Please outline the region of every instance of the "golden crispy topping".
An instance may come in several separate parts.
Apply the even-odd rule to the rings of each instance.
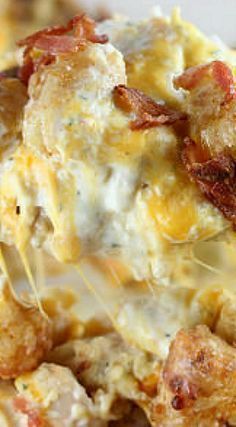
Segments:
[[[48,320],[43,317],[38,308],[32,308],[22,305],[17,301],[14,298],[7,283],[1,284],[0,297],[0,379],[7,379],[14,378],[23,373],[36,368],[42,361],[52,346],[52,327]]]
[[[197,184],[202,192],[212,204],[218,208],[224,216],[236,226],[236,166],[234,150],[235,143],[234,138],[235,91],[234,78],[231,69],[224,63],[220,61],[214,61],[210,63],[190,68],[174,80],[174,83],[177,88],[181,87],[189,92],[186,99],[186,110],[189,116],[189,129],[191,138],[185,138],[182,154],[183,163],[187,171],[191,177]]]
[[[213,396],[225,395],[226,403],[228,397],[230,402],[230,391],[234,393],[236,376],[236,361],[235,357],[236,351],[222,340],[210,333],[207,327],[201,325],[189,331],[181,330],[177,335],[170,348],[170,352],[163,373],[165,385],[172,394],[171,401],[172,407],[176,410],[182,410],[194,406],[197,400],[212,397],[212,405],[214,400]]]

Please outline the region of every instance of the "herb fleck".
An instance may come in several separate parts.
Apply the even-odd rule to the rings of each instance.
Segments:
[[[120,246],[120,245],[116,243],[112,243],[111,247],[112,245],[112,248],[119,248]]]

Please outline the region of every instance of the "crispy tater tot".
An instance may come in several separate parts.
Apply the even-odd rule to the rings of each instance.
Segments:
[[[189,128],[190,136],[206,153],[210,157],[229,152],[234,155],[235,153],[235,125],[236,93],[233,72],[232,68],[222,61],[214,61],[210,63],[190,68],[175,79],[175,86],[183,88],[187,93],[184,108],[189,117],[190,129]]]
[[[194,426],[208,427],[211,426],[226,426],[235,425],[236,406],[235,403],[235,391],[236,369],[235,348],[231,346],[211,332],[205,325],[198,325],[197,327],[188,330],[184,329],[180,330],[171,345],[169,355],[165,364],[162,376],[163,382],[159,389],[159,395],[153,406],[151,418],[154,426],[161,426],[166,427],[179,426],[183,427]]]
[[[236,93],[233,71],[227,64],[221,61],[214,61],[207,64],[191,68],[186,71],[175,79],[175,84],[178,89],[180,87],[187,91],[185,109],[189,116],[189,136],[185,138],[182,153],[182,157],[183,163],[191,179],[196,182],[201,191],[205,196],[232,224],[235,229],[236,221],[236,193],[235,189],[236,175],[235,146],[236,148],[235,129]]]
[[[0,281],[0,378],[6,379],[13,378],[23,373],[31,370],[37,367],[43,359],[45,355],[50,349],[52,345],[52,333],[50,321],[43,317],[38,308],[34,307],[25,307],[15,300],[6,281],[2,278]]]

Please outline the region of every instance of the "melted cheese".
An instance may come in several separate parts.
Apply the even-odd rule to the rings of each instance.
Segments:
[[[179,151],[182,141],[181,135],[175,128],[163,126],[149,130],[131,131],[129,123],[133,116],[118,109],[114,103],[112,92],[116,84],[128,84],[142,90],[156,99],[182,108],[182,94],[173,89],[172,78],[186,67],[222,56],[234,63],[234,54],[230,51],[220,51],[216,45],[175,14],[171,19],[157,18],[136,24],[116,21],[103,24],[115,47],[110,44],[90,44],[82,51],[61,56],[53,63],[32,76],[29,87],[29,101],[24,109],[23,130],[23,140],[14,145],[11,157],[7,157],[1,172],[0,195],[1,238],[8,243],[15,244],[22,257],[30,281],[33,285],[33,277],[25,256],[29,244],[47,249],[61,262],[77,265],[80,258],[93,256],[110,264],[121,265],[120,283],[130,279],[130,270],[136,279],[147,279],[149,290],[155,295],[155,284],[173,285],[177,288],[185,286],[187,294],[199,285],[199,264],[196,268],[192,251],[192,244],[212,237],[224,231],[228,224],[217,210],[203,198],[198,190],[190,181],[183,169],[179,159]],[[181,319],[176,327],[183,326],[189,314],[188,305],[180,291],[175,297],[181,303],[177,314]],[[146,323],[144,318],[133,333],[135,343],[144,341],[148,329],[152,333],[149,320],[142,333],[141,323]],[[202,275],[203,283],[212,281],[207,272]],[[115,326],[119,329],[116,318],[105,307]],[[132,308],[130,317],[139,319],[139,315]],[[175,306],[175,298],[169,298],[167,306]],[[157,340],[166,344],[162,333]],[[119,318],[129,313],[129,307]],[[21,132],[18,126],[14,135]],[[91,289],[91,283],[83,277]]]
[[[236,64],[236,56],[233,50],[228,49],[208,38],[197,28],[191,23],[182,20],[178,9],[174,9],[171,17],[155,17],[151,19],[142,21],[134,24],[128,20],[118,18],[112,21],[106,21],[99,26],[99,31],[107,33],[111,42],[123,53],[126,62],[127,70],[128,84],[132,87],[139,88],[152,97],[158,99],[177,105],[181,102],[181,95],[173,89],[172,80],[173,76],[182,72],[185,68],[218,59],[226,61],[235,66]]]
[[[30,99],[26,106],[23,124],[23,144],[15,151],[12,162],[5,167],[0,188],[0,214],[2,218],[2,237],[23,251],[29,242],[37,246],[43,246],[64,263],[77,263],[81,257],[92,255],[104,258],[116,258],[131,268],[136,279],[152,278],[163,283],[182,280],[175,272],[173,260],[178,251],[179,262],[184,263],[189,256],[189,247],[183,245],[177,250],[171,243],[182,243],[206,239],[223,231],[227,224],[220,213],[202,198],[198,190],[189,180],[180,163],[178,155],[181,138],[173,128],[164,126],[142,131],[130,131],[129,125],[132,115],[119,110],[114,104],[112,92],[115,85],[129,83],[166,102],[181,103],[181,95],[175,91],[170,83],[174,73],[182,71],[190,59],[184,34],[189,32],[191,44],[201,36],[176,16],[172,20],[156,19],[131,26],[125,25],[120,30],[118,42],[112,35],[112,25],[110,32],[112,41],[121,48],[125,39],[124,56],[110,44],[102,45],[91,44],[83,51],[62,56],[53,64],[31,77],[29,91]],[[15,215],[18,204],[21,209],[20,215]],[[213,44],[209,41],[207,53]]]
[[[1,132],[8,150],[1,149],[1,157],[4,161],[1,169],[0,198],[1,238],[18,249],[31,285],[36,286],[26,254],[28,244],[47,249],[61,262],[74,264],[87,287],[94,293],[115,328],[127,342],[145,352],[134,366],[140,381],[148,365],[149,353],[154,353],[154,360],[166,358],[170,343],[179,329],[203,323],[231,343],[235,341],[235,297],[224,289],[228,286],[234,287],[235,267],[235,250],[220,242],[203,242],[223,232],[229,226],[219,212],[203,199],[197,188],[190,182],[181,165],[178,155],[182,137],[171,127],[163,127],[142,131],[131,131],[128,125],[133,116],[116,109],[111,93],[115,84],[126,84],[139,88],[154,98],[182,108],[182,94],[173,89],[172,78],[186,67],[219,58],[235,64],[235,54],[228,50],[222,50],[190,24],[184,23],[176,12],[171,19],[158,18],[136,24],[118,21],[101,24],[101,30],[109,33],[112,45],[91,45],[81,53],[60,57],[57,61],[32,77],[30,85],[30,98],[25,108],[23,141],[19,141],[21,113],[13,119],[14,126],[10,126],[11,116],[7,108],[0,117],[2,123]],[[91,426],[106,413],[113,398],[100,399],[101,407],[97,408],[67,368],[45,364],[37,370],[17,378],[15,385],[18,392],[40,406],[46,415],[56,414],[58,425],[72,425],[78,420],[91,420]],[[104,386],[104,372],[109,373],[107,377],[112,390],[124,391],[127,398],[138,383],[124,371],[131,364],[126,347],[121,362],[116,352],[107,351],[109,357],[114,356],[114,370],[96,371],[96,363],[104,362],[103,352],[106,339],[100,339],[102,358],[92,351],[93,347],[81,341],[66,344],[66,355],[73,354],[73,349],[86,347],[88,354],[94,356],[92,371],[100,375]],[[49,316],[56,317],[67,311],[73,318],[69,337],[82,337],[86,328],[70,311],[75,299],[68,293],[53,292],[52,300],[45,298],[42,304]],[[91,280],[78,263],[79,258],[92,256],[89,262],[103,271],[100,279]],[[18,87],[22,104],[18,109],[22,111],[26,98],[24,89]],[[8,274],[6,263],[0,251],[0,264],[4,274]],[[8,424],[8,420],[0,406],[0,425]],[[6,94],[13,93],[18,83],[10,81]],[[27,417],[21,413],[19,425],[28,425]],[[230,231],[227,236],[233,247],[233,237]],[[147,281],[133,282],[134,277]],[[137,351],[128,346],[129,352]],[[100,335],[105,329],[96,332]]]
[[[121,302],[116,314],[117,329],[126,340],[131,344],[157,355],[163,360],[168,356],[169,347],[177,332],[183,328],[191,328],[198,324],[205,324],[213,328],[224,303],[226,308],[230,300],[233,307],[235,304],[235,300],[230,293],[224,292],[223,288],[215,284],[214,286],[199,290],[180,287],[164,288],[166,287],[158,287],[154,283],[154,296],[152,299],[147,293],[126,296],[125,300]],[[220,326],[224,323],[220,321]]]

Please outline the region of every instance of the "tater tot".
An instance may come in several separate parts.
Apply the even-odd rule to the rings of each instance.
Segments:
[[[52,346],[52,330],[50,321],[43,317],[38,308],[34,307],[26,307],[15,300],[6,281],[3,279],[0,280],[0,378],[5,379],[14,378],[23,373],[34,369],[38,366]]]

